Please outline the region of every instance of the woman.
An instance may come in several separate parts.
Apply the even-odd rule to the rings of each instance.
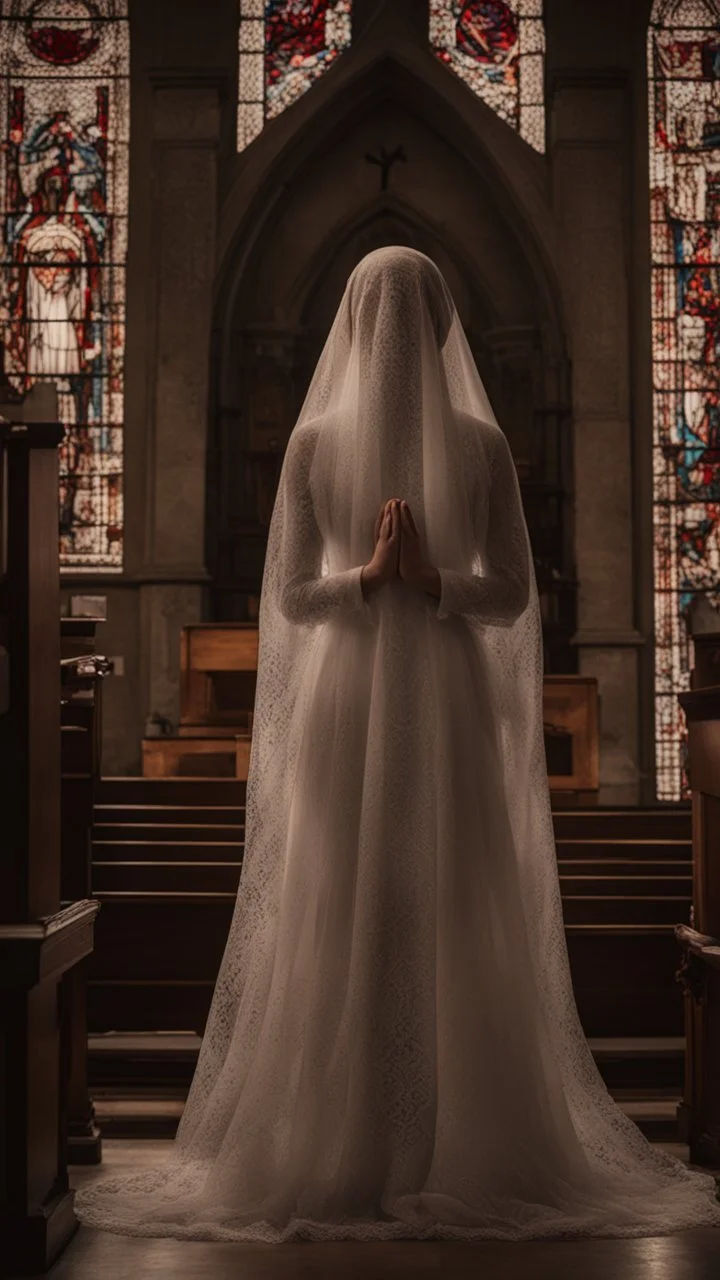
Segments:
[[[226,1240],[460,1238],[658,1234],[720,1219],[713,1181],[652,1148],[608,1096],[577,1019],[567,962],[543,749],[541,626],[528,538],[511,453],[491,410],[445,282],[429,258],[404,247],[368,254],[352,274],[285,456],[269,536],[260,610],[260,656],[247,810],[246,850],[237,904],[190,1096],[169,1163],[148,1173],[103,1183],[76,1198],[81,1219],[119,1232]]]

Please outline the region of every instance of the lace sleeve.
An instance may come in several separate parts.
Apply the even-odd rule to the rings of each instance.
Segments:
[[[285,518],[284,535],[286,540],[285,559],[287,573],[280,595],[280,611],[291,622],[313,626],[323,623],[333,616],[345,612],[362,611],[369,621],[373,617],[369,604],[364,598],[361,583],[362,565],[334,574],[322,575],[322,537],[316,521],[309,481],[309,469],[312,458],[312,440],[306,433],[296,432],[291,436],[285,461],[283,488]]]
[[[483,555],[484,573],[470,575],[450,569],[440,568],[441,592],[436,616],[441,619],[455,613],[475,617],[487,625],[510,626],[527,606],[529,594],[529,564],[525,522],[513,459],[505,435],[498,432],[491,463],[491,477],[487,526]],[[476,531],[480,543],[484,516],[476,502]]]

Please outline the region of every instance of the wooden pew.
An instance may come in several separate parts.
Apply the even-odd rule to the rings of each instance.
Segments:
[[[60,889],[60,617],[58,551],[58,445],[64,431],[56,422],[55,390],[48,384],[37,384],[22,403],[0,402],[0,493],[4,494],[0,541],[0,644],[5,654],[6,695],[0,705],[0,807],[4,852],[0,862],[0,1056],[4,1065],[0,1086],[0,1129],[3,1133],[5,1177],[0,1178],[3,1265],[13,1275],[37,1274],[48,1267],[76,1228],[67,1171],[66,1104],[68,1045],[64,975],[92,950],[94,918],[99,904],[85,899],[62,904]]]

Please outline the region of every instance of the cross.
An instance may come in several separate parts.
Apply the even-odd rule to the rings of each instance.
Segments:
[[[388,153],[383,145],[378,148],[379,154],[377,156],[370,153],[365,153],[365,160],[380,167],[381,173],[381,190],[384,191],[388,189],[389,176],[392,166],[399,161],[404,162],[408,160],[402,145],[399,145],[392,153]]]

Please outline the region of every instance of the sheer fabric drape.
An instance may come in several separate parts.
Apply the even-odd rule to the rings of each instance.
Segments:
[[[176,1142],[165,1166],[81,1191],[76,1206],[82,1221],[128,1234],[235,1240],[460,1238],[657,1234],[720,1220],[713,1178],[692,1171],[646,1142],[605,1090],[579,1023],[568,968],[543,747],[541,622],[529,542],[510,448],[496,421],[443,278],[431,260],[407,248],[370,253],[352,274],[286,453],[270,529],[261,598],[259,668],[247,805],[246,848],[238,898],[197,1068]],[[440,600],[395,580],[365,600],[359,574],[373,553],[373,526],[381,502],[394,495],[408,500],[430,560],[441,572]]]

